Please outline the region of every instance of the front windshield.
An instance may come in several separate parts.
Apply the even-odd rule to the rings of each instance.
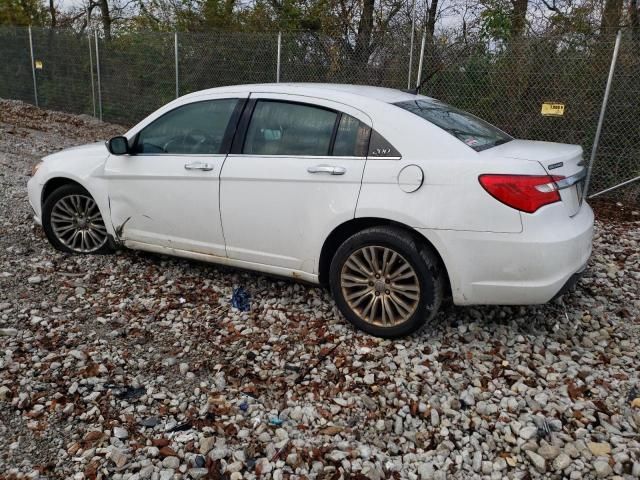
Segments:
[[[420,99],[395,103],[395,105],[419,116],[441,128],[454,136],[476,151],[480,151],[511,141],[512,137],[485,121],[467,112],[455,108],[442,102],[424,97]]]

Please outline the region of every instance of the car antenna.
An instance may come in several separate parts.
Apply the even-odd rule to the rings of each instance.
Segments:
[[[427,73],[419,82],[414,89],[411,89],[411,93],[415,94],[415,95],[419,94],[421,89],[429,79],[429,75]]]
[[[409,89],[404,89],[401,91],[415,95],[417,95],[420,93],[420,89],[422,88],[429,78],[426,74],[419,83],[417,83],[416,87]]]

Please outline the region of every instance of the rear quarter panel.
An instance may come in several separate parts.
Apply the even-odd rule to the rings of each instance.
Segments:
[[[517,233],[522,232],[522,222],[519,212],[499,202],[486,192],[478,182],[478,176],[485,173],[546,174],[539,163],[534,161],[499,158],[490,154],[490,149],[480,154],[440,128],[412,114],[390,104],[378,105],[371,115],[374,120],[374,128],[391,143],[395,146],[402,156],[400,160],[373,158],[367,160],[359,199],[356,212],[356,217],[378,217],[391,219],[415,228]],[[425,175],[423,184],[416,192],[406,193],[398,186],[398,174],[406,165],[419,165]]]

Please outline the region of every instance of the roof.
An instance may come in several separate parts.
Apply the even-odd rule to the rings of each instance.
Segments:
[[[330,90],[339,93],[374,99],[380,101],[387,103],[392,103],[416,99],[416,95],[396,89],[381,87],[361,85],[322,83],[265,83],[261,84],[238,85],[221,87],[209,89],[193,93],[196,94],[211,93],[228,91],[249,90],[255,91],[262,88],[267,89],[271,92],[292,93],[312,93],[313,90],[324,91]]]

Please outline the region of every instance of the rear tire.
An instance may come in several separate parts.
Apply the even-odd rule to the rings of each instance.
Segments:
[[[386,338],[395,338],[408,335],[418,330],[434,317],[439,310],[445,289],[444,275],[438,256],[428,247],[403,230],[395,227],[382,226],[365,229],[348,238],[337,250],[330,265],[329,280],[331,291],[338,307],[348,321],[359,329],[376,336]]]
[[[45,234],[54,248],[67,253],[80,254],[104,254],[112,251],[111,244],[101,214],[95,201],[85,189],[76,184],[67,184],[56,189],[44,200],[42,211],[42,223]]]

